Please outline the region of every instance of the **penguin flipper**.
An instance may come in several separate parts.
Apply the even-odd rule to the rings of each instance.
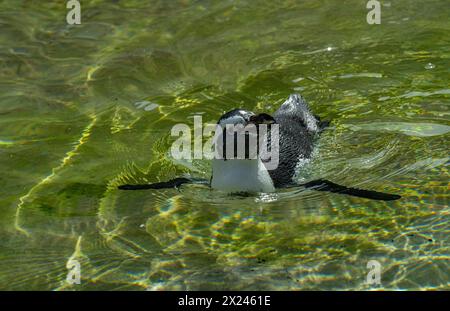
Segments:
[[[134,190],[157,189],[167,189],[174,188],[178,189],[181,185],[186,184],[205,184],[209,185],[209,181],[205,179],[197,178],[186,178],[180,177],[168,181],[149,184],[141,184],[133,185],[127,184],[118,186],[118,189],[123,190]]]
[[[345,186],[339,185],[328,180],[323,179],[315,180],[299,185],[309,189],[320,191],[324,191],[336,193],[341,194],[345,194],[358,197],[376,200],[390,201],[399,199],[402,197],[399,195],[386,193],[349,187]]]

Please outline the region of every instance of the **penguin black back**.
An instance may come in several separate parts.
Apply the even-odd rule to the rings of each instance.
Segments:
[[[320,119],[312,114],[306,102],[302,96],[297,94],[293,94],[283,103],[273,116],[277,124],[279,124],[279,163],[277,168],[269,171],[275,187],[283,187],[292,184],[296,168],[300,160],[310,158],[313,150],[315,137],[328,122],[321,122]]]

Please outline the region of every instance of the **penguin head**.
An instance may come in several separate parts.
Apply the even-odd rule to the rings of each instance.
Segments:
[[[218,121],[218,125],[219,125],[223,128],[225,128],[227,124],[235,125],[240,124],[244,126],[245,126],[250,122],[250,118],[256,115],[253,112],[238,108],[230,111],[222,115]]]
[[[222,115],[217,123],[221,134],[217,136],[220,140],[216,141],[216,148],[219,148],[218,152],[224,160],[230,159],[230,153],[227,154],[226,150],[233,145],[227,144],[227,140],[234,139],[234,146],[233,159],[238,159],[243,157],[246,159],[252,159],[257,156],[260,140],[259,127],[262,123],[267,125],[275,123],[275,119],[266,113],[256,114],[250,111],[242,109],[234,109]],[[243,154],[238,152],[243,149]]]

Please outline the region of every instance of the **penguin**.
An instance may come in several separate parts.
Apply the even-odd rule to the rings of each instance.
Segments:
[[[212,158],[212,175],[209,181],[195,178],[176,178],[170,181],[151,184],[137,185],[122,185],[117,188],[124,190],[131,190],[177,188],[186,183],[206,184],[213,189],[224,191],[230,193],[256,193],[260,192],[269,193],[281,188],[296,187],[301,187],[318,191],[326,191],[377,200],[383,200],[387,201],[400,199],[399,195],[355,188],[340,185],[324,179],[315,180],[302,184],[296,183],[295,176],[299,163],[312,157],[315,143],[321,132],[328,127],[330,121],[321,121],[320,117],[313,114],[304,98],[298,94],[292,94],[275,112],[272,116],[266,113],[255,114],[254,112],[239,108],[230,111],[222,115],[217,122],[218,134],[215,138],[215,143],[219,157]],[[241,157],[237,157],[237,137],[236,128],[241,129],[241,133],[245,139],[240,141],[245,143]],[[227,148],[232,147],[226,141],[234,134],[234,152],[227,152]],[[250,138],[257,140],[256,151],[250,152]],[[242,129],[254,125],[256,129],[254,132],[242,132]],[[267,131],[260,131],[262,125],[267,126]],[[271,130],[274,126],[277,128],[276,136]],[[276,166],[271,163],[275,154],[276,160]],[[228,133],[231,128],[232,133]]]
[[[224,190],[230,192],[236,192],[240,189],[244,191],[257,192],[274,192],[276,188],[286,187],[296,184],[293,179],[299,161],[310,159],[313,151],[315,139],[328,124],[328,122],[321,122],[319,117],[312,114],[305,100],[301,95],[293,94],[288,98],[272,116],[265,114],[256,115],[252,112],[241,109],[236,109],[224,114],[217,123],[223,128],[226,124],[238,124],[247,125],[252,122],[256,125],[265,124],[277,124],[279,129],[278,144],[278,150],[279,162],[275,169],[267,170],[265,164],[266,160],[263,154],[255,159],[214,159],[212,164],[213,170],[211,185],[212,189]]]
[[[214,143],[220,156],[212,159],[212,175],[210,181],[211,188],[231,193],[244,192],[265,192],[267,193],[275,191],[275,184],[263,160],[263,155],[256,153],[256,157],[250,157],[249,138],[249,134],[245,133],[244,139],[240,142],[244,143],[243,147],[244,153],[240,159],[237,154],[238,140],[236,127],[240,125],[243,128],[251,124],[258,126],[262,124],[276,124],[274,118],[267,114],[255,115],[253,112],[242,109],[234,109],[221,116],[217,123],[218,127],[219,135],[215,137]],[[227,156],[227,147],[232,147],[226,144],[228,139],[233,139],[233,153]],[[256,136],[256,142],[260,141],[264,138],[257,132],[253,134]],[[231,126],[231,132],[227,137],[227,126]]]

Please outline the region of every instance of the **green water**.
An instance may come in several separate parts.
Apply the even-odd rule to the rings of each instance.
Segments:
[[[29,1],[7,0],[0,3],[0,289],[15,290],[191,290],[206,289],[259,290],[450,289],[449,200],[450,9],[447,1],[381,1],[381,25],[366,24],[366,1],[188,1],[81,1],[81,26],[67,26],[65,1]],[[194,185],[177,190],[120,192],[115,187],[122,183],[162,181],[185,174],[207,178],[211,172],[208,160],[176,161],[170,155],[170,129],[177,123],[193,124],[193,116],[201,114],[204,122],[215,122],[223,112],[236,107],[272,113],[291,93],[299,92],[308,100],[314,112],[333,124],[319,139],[313,160],[304,168],[301,179],[325,178],[341,184],[401,194],[401,201],[383,202],[321,192],[291,190],[252,197],[229,196]],[[376,259],[382,265],[381,286],[366,285],[367,261]],[[68,284],[66,278],[69,258],[81,263],[81,284]]]

